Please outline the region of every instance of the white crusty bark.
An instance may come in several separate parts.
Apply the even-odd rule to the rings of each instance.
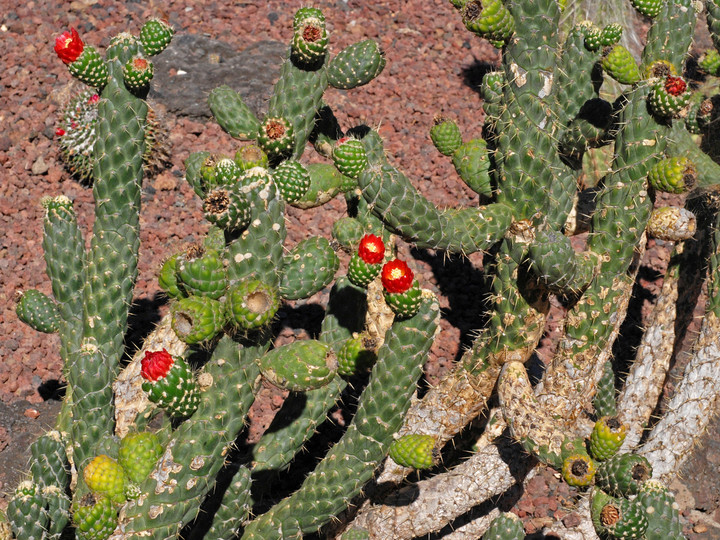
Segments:
[[[678,295],[678,278],[674,268],[670,268],[666,274],[660,294],[652,314],[652,319],[644,334],[634,362],[627,377],[626,384],[618,398],[618,415],[627,427],[626,437],[623,446],[623,451],[630,451],[638,445],[644,430],[658,402],[669,368],[675,341],[675,328],[676,306]]]
[[[517,452],[517,448],[509,439],[499,438],[495,442],[478,451],[467,460],[451,470],[413,485],[402,488],[385,500],[385,504],[370,507],[353,521],[353,526],[368,530],[372,539],[386,539],[403,540],[425,535],[440,529],[475,506],[496,495],[504,492],[513,485],[528,478],[537,462],[528,456]]]
[[[716,412],[720,390],[720,317],[709,311],[705,316],[698,338],[695,344],[693,356],[689,362],[663,417],[656,425],[648,439],[638,452],[649,460],[653,467],[654,478],[669,483],[704,433],[710,420]]]

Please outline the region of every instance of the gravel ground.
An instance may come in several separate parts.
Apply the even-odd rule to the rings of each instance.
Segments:
[[[58,337],[36,333],[18,321],[13,307],[17,291],[32,288],[50,293],[42,256],[42,213],[39,202],[43,195],[65,194],[74,200],[80,226],[86,230],[92,223],[92,192],[70,178],[59,159],[54,133],[70,76],[52,51],[55,35],[73,25],[85,41],[104,49],[110,36],[125,30],[137,32],[143,22],[154,15],[168,18],[178,34],[193,34],[223,41],[232,50],[241,51],[267,40],[287,42],[293,12],[306,3],[297,0],[233,2],[75,0],[71,2],[30,1],[22,4],[0,0],[4,53],[1,60],[0,119],[6,127],[0,135],[0,231],[0,434],[0,491],[11,490],[24,463],[25,448],[33,436],[52,423],[61,371]],[[324,96],[345,128],[362,123],[377,127],[387,141],[386,149],[424,195],[440,206],[476,205],[478,197],[457,179],[450,163],[433,148],[427,133],[436,114],[455,117],[466,139],[481,136],[482,114],[477,88],[483,73],[499,62],[499,51],[468,33],[447,0],[362,1],[358,0],[320,1],[313,3],[324,10],[331,33],[331,52],[364,38],[375,38],[386,52],[387,67],[381,77],[368,86],[343,93],[332,89]],[[200,201],[184,181],[183,162],[191,152],[202,150],[233,153],[238,144],[206,117],[176,111],[158,99],[169,136],[171,162],[159,175],[146,181],[144,188],[139,276],[135,292],[134,326],[140,333],[144,323],[158,320],[167,310],[154,276],[163,259],[205,232]],[[433,346],[426,370],[429,383],[445,373],[470,341],[480,319],[475,301],[479,292],[480,256],[451,261],[442,255],[400,244],[400,255],[411,260],[422,285],[437,291],[443,308],[442,334]],[[557,475],[548,469],[531,481],[514,509],[524,519],[527,533],[538,531],[549,517],[559,519],[571,513],[575,492],[557,480]],[[344,203],[337,200],[316,211],[289,210],[289,246],[311,234],[329,235],[333,221],[344,213]],[[720,453],[711,436],[703,461],[687,476],[698,476],[706,484],[688,485],[706,515],[717,511],[720,497],[715,487]],[[681,499],[691,538],[720,538],[699,522],[691,497]],[[657,290],[664,249],[649,252],[645,305]],[[267,388],[264,409],[258,412],[254,429],[261,432],[284,397]],[[313,308],[293,305],[285,312],[284,332],[298,334],[307,330],[300,316]],[[184,82],[170,80],[182,91]]]

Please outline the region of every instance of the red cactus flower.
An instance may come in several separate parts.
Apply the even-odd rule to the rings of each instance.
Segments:
[[[160,351],[146,351],[145,356],[141,361],[141,374],[144,379],[154,382],[166,376],[174,363],[173,357],[164,349]]]
[[[383,266],[381,273],[381,280],[383,285],[387,292],[392,293],[403,293],[410,289],[413,283],[414,276],[412,271],[404,261],[398,259],[394,259]]]
[[[377,236],[371,234],[367,234],[360,241],[358,249],[358,254],[365,263],[372,264],[380,263],[384,257],[385,248],[382,239]]]
[[[78,33],[73,27],[71,30],[62,33],[61,35],[57,36],[54,49],[58,56],[65,64],[69,64],[75,61],[81,54],[84,48],[84,44],[80,38]]]
[[[669,94],[676,97],[680,95],[686,91],[687,85],[682,77],[667,76],[665,83],[665,89],[667,92]]]
[[[147,60],[143,58],[137,57],[132,60],[132,62],[133,68],[140,72],[147,70],[149,65]]]
[[[55,135],[58,137],[62,137],[66,133],[64,129],[60,128],[57,128],[55,132]]]
[[[100,97],[98,94],[94,94],[88,99],[88,103],[91,104],[97,103],[99,101]]]

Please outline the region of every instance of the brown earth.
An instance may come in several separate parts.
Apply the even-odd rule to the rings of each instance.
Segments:
[[[17,291],[34,288],[50,293],[42,256],[42,213],[39,203],[42,196],[64,194],[72,198],[83,230],[92,225],[92,192],[72,179],[60,161],[55,136],[61,98],[71,77],[52,51],[55,35],[73,25],[87,42],[104,49],[110,36],[125,30],[135,32],[151,16],[167,17],[178,34],[195,34],[221,40],[237,52],[266,40],[287,41],[293,12],[306,3],[299,0],[231,2],[77,0],[61,3],[41,0],[19,3],[0,0],[0,32],[3,37],[0,118],[5,128],[0,135],[0,231],[0,493],[12,490],[25,464],[27,446],[37,434],[51,426],[59,405],[62,377],[58,337],[36,333],[18,321],[13,307]],[[499,63],[499,51],[467,32],[447,0],[344,1],[318,0],[314,4],[324,10],[331,33],[331,52],[363,38],[375,38],[386,52],[388,65],[381,77],[368,86],[348,92],[329,90],[325,97],[344,128],[363,123],[379,128],[393,161],[405,171],[421,192],[437,205],[459,207],[477,204],[477,197],[456,176],[449,161],[434,149],[427,134],[435,115],[455,117],[466,139],[480,137],[483,115],[477,88],[483,74]],[[154,275],[163,259],[200,237],[208,227],[202,217],[201,202],[184,180],[183,162],[191,152],[202,150],[231,154],[239,145],[208,118],[167,112],[163,119],[169,133],[171,162],[165,170],[144,184],[140,263],[128,347],[136,346],[144,332],[168,310]],[[426,380],[431,383],[452,367],[481,321],[477,300],[481,292],[481,256],[475,255],[460,260],[400,243],[400,255],[411,260],[420,282],[438,293],[443,309],[442,331],[431,351],[426,368]],[[719,509],[717,424],[704,451],[695,454],[700,463],[688,473],[688,486],[698,504],[687,497],[680,498],[690,538],[720,538],[720,531],[702,523],[703,518]],[[524,520],[528,534],[538,531],[548,518],[570,519],[575,492],[559,481],[556,473],[547,469],[529,483],[514,509]],[[329,237],[332,223],[345,212],[344,202],[336,200],[318,210],[288,212],[289,246],[313,233]],[[661,281],[668,247],[658,246],[648,252],[633,312],[635,326],[641,325]],[[301,335],[307,332],[318,298],[287,306],[282,315],[283,334]],[[267,387],[253,417],[253,430],[262,431],[282,403],[282,395]],[[549,351],[552,333],[545,342]]]

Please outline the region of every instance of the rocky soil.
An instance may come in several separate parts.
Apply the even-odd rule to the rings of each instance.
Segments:
[[[163,259],[201,237],[206,229],[199,200],[184,179],[183,161],[196,150],[233,154],[238,145],[211,120],[204,98],[211,89],[223,83],[240,90],[254,109],[262,111],[274,80],[295,10],[306,3],[298,0],[234,1],[139,1],[79,0],[59,3],[46,0],[32,0],[22,3],[0,0],[0,33],[4,47],[0,63],[0,120],[4,128],[0,136],[0,277],[0,494],[12,490],[25,464],[27,446],[38,433],[52,425],[59,406],[62,378],[57,337],[34,332],[16,319],[13,302],[18,290],[33,288],[50,293],[42,256],[42,212],[39,202],[42,196],[64,194],[74,200],[81,228],[92,227],[92,192],[71,178],[59,158],[55,132],[62,105],[71,93],[69,73],[52,51],[55,35],[73,25],[86,42],[104,49],[110,36],[125,30],[135,32],[151,16],[167,17],[178,33],[172,47],[157,57],[154,102],[168,136],[169,162],[164,170],[144,184],[140,263],[127,350],[137,347],[149,327],[166,313],[167,305],[154,276]],[[425,196],[440,206],[476,205],[478,197],[457,179],[450,163],[434,149],[427,134],[436,114],[456,118],[466,139],[481,136],[482,114],[477,88],[483,74],[499,63],[499,51],[468,33],[447,0],[317,0],[328,18],[333,53],[362,38],[378,39],[388,57],[384,75],[366,87],[347,92],[330,90],[325,96],[344,128],[364,123],[378,128],[392,157]],[[442,333],[433,346],[426,368],[426,382],[433,383],[457,360],[481,321],[476,299],[481,292],[481,256],[457,259],[400,243],[400,255],[411,260],[420,282],[438,293],[443,309]],[[720,473],[720,432],[715,423],[676,486],[690,539],[720,538]],[[560,482],[554,472],[547,469],[527,484],[513,508],[525,521],[527,533],[537,532],[550,518],[571,519],[575,492]],[[312,233],[329,236],[333,221],[344,213],[344,202],[337,199],[317,210],[289,210],[290,246]],[[641,273],[643,286],[637,289],[632,323],[639,327],[659,287],[668,248],[652,245]],[[284,334],[310,333],[319,314],[318,298],[286,306],[279,320]],[[261,432],[281,405],[284,395],[265,387],[260,406],[254,411],[253,430]],[[545,352],[552,349],[552,332],[545,341]]]

